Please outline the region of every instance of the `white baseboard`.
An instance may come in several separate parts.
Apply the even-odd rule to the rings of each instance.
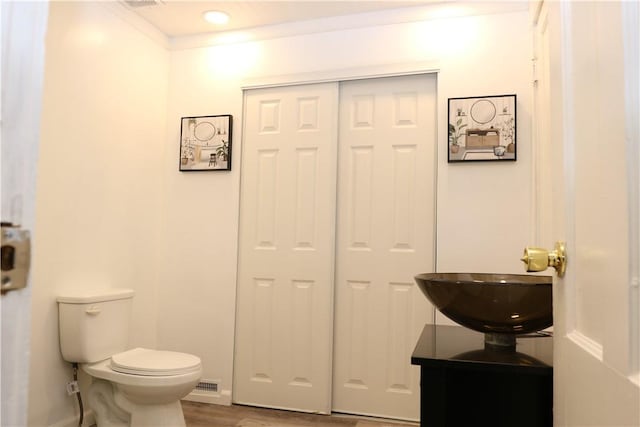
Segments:
[[[203,391],[198,391],[194,390],[188,395],[181,400],[183,400],[203,403],[216,404],[228,406],[232,405],[231,404],[231,394],[230,390],[223,390],[219,393],[215,393]]]

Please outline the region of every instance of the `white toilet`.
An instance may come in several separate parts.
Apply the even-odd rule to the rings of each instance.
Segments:
[[[201,377],[202,371],[200,359],[193,355],[176,352],[151,350],[140,348],[128,349],[128,336],[131,304],[134,292],[127,289],[111,289],[102,291],[81,291],[58,296],[60,340],[62,355],[66,361],[80,364],[83,370],[93,378],[87,399],[95,413],[98,427],[147,426],[185,426],[180,400],[194,389]]]

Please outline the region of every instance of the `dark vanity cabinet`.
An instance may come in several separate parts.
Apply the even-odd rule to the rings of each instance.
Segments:
[[[553,423],[552,409],[553,397],[552,338],[539,336],[517,338],[516,350],[498,350],[485,346],[483,334],[458,326],[425,325],[410,362],[421,367],[421,427],[551,427]]]

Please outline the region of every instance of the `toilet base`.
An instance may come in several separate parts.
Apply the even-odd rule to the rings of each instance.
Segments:
[[[88,403],[94,411],[96,416],[97,427],[185,427],[185,423],[181,405],[179,400],[170,403],[154,404],[146,404],[134,403],[118,390],[117,385],[105,380],[94,379],[88,394]]]

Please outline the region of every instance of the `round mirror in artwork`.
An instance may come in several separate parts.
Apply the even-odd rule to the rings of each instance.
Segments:
[[[496,114],[496,108],[493,102],[486,99],[482,99],[475,102],[471,107],[470,112],[472,119],[476,122],[480,124],[484,124],[488,123],[494,119]]]
[[[196,125],[194,132],[195,138],[200,141],[205,142],[211,140],[215,136],[216,132],[216,128],[212,123],[208,122],[201,122]]]

